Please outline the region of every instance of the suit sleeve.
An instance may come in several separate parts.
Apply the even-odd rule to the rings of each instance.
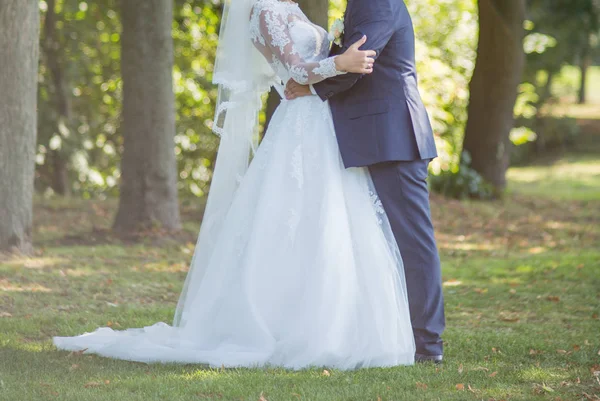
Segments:
[[[353,7],[351,19],[353,26],[346,28],[343,46],[339,52],[339,54],[343,53],[353,44],[365,35],[367,36],[367,41],[361,48],[361,50],[375,50],[377,54],[375,58],[379,57],[382,51],[389,41],[395,31],[392,8],[389,0],[373,0],[367,6],[357,7]],[[345,74],[327,79],[313,85],[314,90],[323,101],[327,100],[340,93],[349,90],[365,75],[353,73]]]

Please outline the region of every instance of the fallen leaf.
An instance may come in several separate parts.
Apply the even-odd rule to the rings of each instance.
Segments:
[[[258,401],[269,401],[264,397],[263,393],[261,393]]]
[[[530,349],[529,354],[532,355],[536,355],[543,354],[543,351],[538,350]]]
[[[73,351],[68,354],[68,357],[74,356],[78,356],[82,355],[86,352],[88,348],[83,349],[78,351]]]
[[[501,314],[501,320],[505,322],[519,322],[520,320],[520,319],[517,315],[513,314],[512,315],[506,314]]]
[[[105,384],[107,385],[110,384],[110,380],[105,380],[104,383]]]
[[[489,377],[493,377],[492,378],[496,376],[498,373],[499,372],[495,371],[489,375]]]
[[[547,300],[554,302],[558,302],[560,301],[560,297],[558,296],[549,296],[548,295]]]
[[[85,388],[96,388],[101,386],[101,384],[97,382],[89,382],[84,385]]]
[[[582,348],[578,345],[573,345],[573,346],[574,351],[578,351]]]
[[[326,376],[327,377],[331,376],[331,374],[328,370],[324,370],[323,369],[322,376]]]
[[[557,353],[561,354],[568,355],[572,353],[571,351],[568,351],[560,349],[556,351],[558,352]]]
[[[486,372],[490,370],[489,369],[484,367],[479,367],[473,370],[477,370],[486,371]]]
[[[468,390],[473,393],[475,393],[475,389],[473,388],[469,385],[468,386]]]
[[[461,374],[463,373],[463,364],[460,364],[458,368],[458,373]]]
[[[0,318],[8,317],[12,317],[12,314],[11,314],[7,312],[0,312]]]
[[[426,390],[428,387],[428,385],[424,383],[420,382],[416,382],[417,389],[418,388],[424,390]]]
[[[69,367],[69,371],[73,371],[79,368],[79,365],[77,364],[72,364],[70,368]]]
[[[593,313],[595,314],[592,314],[592,318],[595,319],[599,319],[599,315],[597,313]]]
[[[554,392],[554,389],[553,389],[543,383],[541,384],[534,384],[534,393],[538,394],[549,393]]]
[[[455,386],[457,390],[462,391],[464,391],[465,386],[463,385],[465,384],[456,384],[456,386]]]

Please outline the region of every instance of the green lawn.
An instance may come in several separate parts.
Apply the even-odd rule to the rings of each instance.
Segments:
[[[191,365],[147,365],[56,351],[49,340],[53,335],[73,335],[107,325],[117,328],[138,327],[160,321],[170,322],[195,241],[197,224],[187,224],[185,232],[169,238],[156,231],[145,233],[140,244],[129,238],[114,238],[107,230],[116,206],[116,201],[36,201],[36,223],[37,255],[31,259],[5,255],[0,260],[0,400],[146,401],[159,400],[261,400],[307,400],[311,401],[424,400],[600,400],[600,222],[599,159],[567,157],[548,170],[540,167],[515,168],[510,173],[512,191],[505,201],[489,203],[459,202],[433,197],[433,210],[442,254],[448,321],[446,336],[446,362],[442,367],[424,366],[364,370],[348,373],[318,369],[301,372],[278,370],[213,370]],[[193,206],[185,206],[185,221],[200,221],[200,211]]]
[[[520,193],[557,199],[573,199],[593,201],[600,199],[600,157],[567,154],[559,159],[552,162],[509,170],[508,177],[510,181],[509,189]]]

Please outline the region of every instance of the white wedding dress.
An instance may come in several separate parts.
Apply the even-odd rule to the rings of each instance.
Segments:
[[[60,350],[80,350],[113,358],[151,363],[200,363],[220,367],[279,366],[294,369],[321,366],[343,369],[413,364],[415,349],[409,314],[402,262],[386,216],[373,187],[367,169],[343,169],[328,103],[313,95],[291,101],[283,101],[273,117],[267,133],[237,191],[224,220],[199,283],[187,298],[183,313],[175,327],[160,323],[145,328],[120,331],[104,328],[76,337],[55,337],[54,342]],[[328,59],[329,41],[326,31],[310,22],[295,4],[273,0],[259,0],[254,6],[250,27],[252,40],[283,81],[292,78],[302,83],[314,83],[337,74],[332,57]]]

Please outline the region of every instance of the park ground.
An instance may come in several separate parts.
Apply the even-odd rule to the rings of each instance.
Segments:
[[[201,217],[201,207],[194,201],[183,201],[184,231],[174,236],[151,230],[135,238],[114,237],[109,230],[116,207],[116,201],[49,200],[37,199],[35,207],[35,235],[37,251],[34,257],[0,256],[0,400],[13,401],[64,400],[82,401],[222,400],[281,401],[488,400],[600,400],[600,113],[597,108],[570,106],[566,113],[578,117],[584,132],[577,150],[550,156],[533,165],[509,170],[509,191],[505,200],[492,202],[454,201],[432,195],[432,206],[442,258],[444,286],[447,305],[446,362],[440,366],[427,365],[346,372],[322,369],[294,372],[277,369],[211,369],[196,365],[149,365],[112,360],[78,353],[58,352],[51,343],[51,336],[79,334],[103,325],[119,329],[149,325],[159,321],[170,322],[190,260]]]

